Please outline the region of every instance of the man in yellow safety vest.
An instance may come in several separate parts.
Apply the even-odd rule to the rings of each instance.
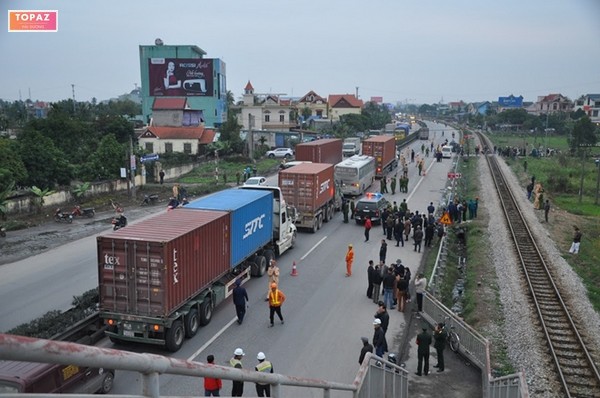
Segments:
[[[255,368],[256,371],[260,372],[269,373],[273,373],[273,367],[270,361],[266,360],[266,355],[262,352],[258,352],[257,359],[259,362]],[[270,384],[266,383],[256,383],[256,389],[258,397],[270,397]]]

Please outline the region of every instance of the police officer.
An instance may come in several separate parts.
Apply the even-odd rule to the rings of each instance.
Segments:
[[[423,371],[425,375],[429,375],[429,366],[430,346],[432,342],[432,338],[427,330],[427,326],[423,326],[421,333],[417,335],[416,342],[418,346],[418,363],[416,375],[421,376]]]
[[[266,355],[262,352],[258,352],[257,359],[259,362],[255,368],[255,371],[267,373],[273,373],[273,367],[270,361],[266,360]],[[256,385],[257,397],[270,397],[270,384],[266,383],[258,383],[257,381]]]

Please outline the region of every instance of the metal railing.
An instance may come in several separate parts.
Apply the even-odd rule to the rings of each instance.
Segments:
[[[407,371],[395,364],[371,354],[367,353],[353,383],[349,384],[260,372],[171,358],[153,354],[142,354],[83,345],[74,343],[40,339],[4,334],[0,334],[0,359],[9,360],[37,362],[131,371],[141,373],[141,390],[139,395],[128,395],[128,397],[147,397],[156,398],[160,397],[160,374],[169,374],[196,377],[209,377],[248,382],[257,382],[271,385],[271,397],[283,397],[281,386],[290,386],[322,390],[324,398],[329,398],[331,390],[346,391],[350,392],[354,398],[408,397],[408,378]],[[21,394],[0,394],[3,397],[22,398]],[[29,397],[47,396],[50,394],[28,394]],[[111,394],[106,398],[115,398],[123,396]]]

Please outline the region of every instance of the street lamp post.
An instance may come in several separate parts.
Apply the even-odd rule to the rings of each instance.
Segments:
[[[599,203],[600,183],[600,159],[596,159],[595,162],[598,171],[597,176],[597,182],[595,200],[595,204],[598,205]]]

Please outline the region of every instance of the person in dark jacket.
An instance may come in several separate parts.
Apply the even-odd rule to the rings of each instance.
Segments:
[[[242,348],[237,348],[234,352],[234,356],[230,360],[230,366],[237,369],[242,369],[243,366],[241,360],[245,354]],[[240,397],[243,395],[244,383],[243,381],[235,381],[235,379],[232,383],[232,390],[231,397]]]
[[[425,241],[424,243],[425,247],[430,247],[432,244],[433,239],[435,232],[435,228],[433,224],[429,223],[428,223],[425,228]]]
[[[403,234],[404,226],[402,222],[400,216],[395,219],[393,230],[394,237],[396,241],[396,247],[399,247],[400,243],[402,244],[402,247],[404,247],[404,243]]]
[[[380,265],[375,265],[373,274],[372,275],[372,290],[372,298],[374,303],[378,303],[381,289],[381,284],[383,279],[382,277],[381,270]],[[381,266],[383,266],[383,262],[382,264]]]
[[[423,232],[420,226],[417,226],[413,236],[414,242],[414,251],[418,251],[420,254],[422,240],[423,238]]]
[[[437,372],[443,372],[445,368],[444,363],[444,357],[443,353],[446,345],[447,337],[447,333],[445,327],[443,323],[437,323],[434,333],[434,347],[437,353],[437,363],[434,367],[438,368]]]
[[[418,346],[418,365],[416,375],[421,376],[423,372],[425,375],[429,375],[429,366],[430,346],[432,342],[432,337],[428,332],[426,326],[423,326],[422,331],[419,335],[417,335],[416,343]]]
[[[389,315],[387,311],[385,303],[379,300],[378,304],[378,308],[374,316],[376,319],[380,319],[381,321],[381,327],[385,335],[386,332],[387,333],[389,322]]]
[[[380,262],[384,262],[385,264],[387,252],[387,241],[386,243],[385,239],[382,239],[380,248],[379,252],[379,256]]]
[[[395,284],[395,276],[393,272],[393,268],[389,267],[387,273],[383,278],[383,282],[384,302],[387,308],[394,309],[393,303],[394,299],[393,295]]]
[[[368,264],[367,272],[368,282],[368,286],[366,294],[369,299],[372,299],[373,288],[374,278],[375,269],[374,263],[373,260],[369,260]]]
[[[235,283],[236,287],[234,288],[232,293],[233,297],[233,301],[236,309],[237,319],[238,324],[242,324],[246,311],[246,301],[249,301],[248,297],[247,292],[245,288],[241,286],[241,280],[237,279]]]
[[[387,351],[387,343],[384,332],[381,326],[381,319],[377,318],[373,320],[374,330],[373,345],[375,350],[375,354],[380,357],[383,358],[384,353]]]
[[[368,338],[364,337],[361,337],[361,341],[363,342],[363,346],[360,353],[359,360],[359,365],[361,365],[367,352],[373,353],[373,347],[369,342]]]

